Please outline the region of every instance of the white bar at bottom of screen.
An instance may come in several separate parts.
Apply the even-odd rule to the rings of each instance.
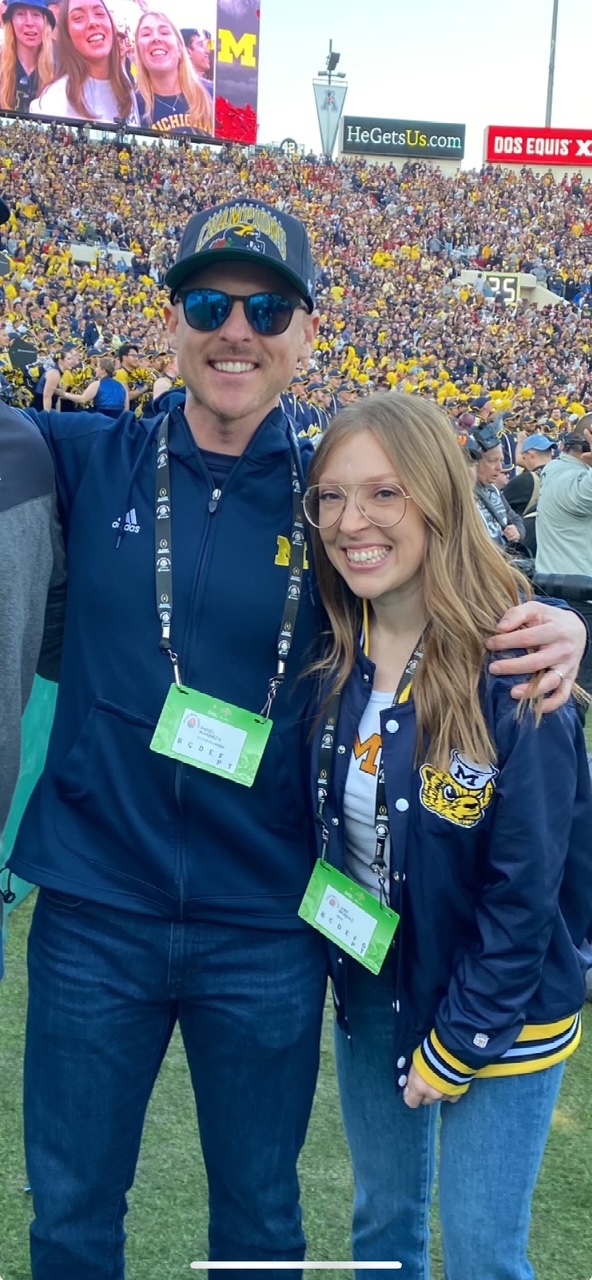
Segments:
[[[190,1264],[191,1269],[217,1270],[230,1268],[244,1270],[269,1270],[273,1269],[294,1270],[313,1270],[364,1269],[369,1268],[383,1270],[402,1270],[402,1263],[397,1261],[379,1262],[356,1262],[352,1261],[324,1262],[297,1261],[261,1262],[252,1261],[244,1262],[208,1262],[198,1261]]]

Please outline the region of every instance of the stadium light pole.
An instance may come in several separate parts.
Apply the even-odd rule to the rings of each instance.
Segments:
[[[331,159],[336,141],[348,85],[345,73],[336,71],[341,55],[333,49],[333,43],[330,39],[329,51],[324,68],[319,71],[313,82],[313,87],[321,137],[322,151],[327,159]]]
[[[545,127],[549,128],[551,124],[553,100],[556,44],[559,0],[553,0],[553,9],[551,35],[550,54],[545,122]]]

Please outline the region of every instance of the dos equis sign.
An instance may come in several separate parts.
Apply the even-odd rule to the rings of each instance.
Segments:
[[[485,135],[485,161],[490,164],[515,164],[525,166],[541,165],[548,166],[577,167],[592,166],[592,130],[501,126],[489,126]]]

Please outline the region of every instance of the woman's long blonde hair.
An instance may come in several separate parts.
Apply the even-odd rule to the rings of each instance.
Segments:
[[[135,52],[138,89],[144,100],[149,121],[153,120],[155,95],[149,72],[142,60],[138,37],[143,22],[148,18],[156,18],[168,25],[176,40],[179,56],[178,72],[179,78],[179,92],[183,94],[188,104],[187,113],[191,127],[212,136],[214,132],[213,104],[209,94],[195,75],[187,50],[179,31],[168,15],[158,11],[151,11],[143,14],[136,29],[135,38]]]
[[[57,41],[58,65],[54,80],[67,76],[66,96],[79,118],[89,120],[101,118],[91,115],[84,96],[84,85],[91,74],[87,63],[75,49],[69,31],[69,18],[70,0],[66,0],[59,13]],[[101,0],[112,29],[112,42],[109,57],[109,78],[117,103],[121,118],[127,119],[132,115],[134,104],[134,93],[129,80],[121,64],[116,28],[111,14],[105,3]]]
[[[12,21],[8,20],[4,25],[4,37],[1,54],[0,67],[0,108],[4,110],[15,110],[17,89],[17,42]],[[39,87],[37,97],[55,77],[53,52],[54,46],[50,22],[45,16],[40,51],[37,64],[37,72],[39,79]],[[26,7],[26,0],[23,0],[23,6]]]
[[[379,393],[339,413],[323,438],[310,468],[308,484],[317,485],[335,449],[358,432],[370,432],[389,458],[401,484],[422,513],[427,527],[427,546],[423,572],[423,593],[429,622],[425,638],[424,657],[414,681],[418,754],[424,757],[427,742],[429,761],[437,768],[448,771],[452,747],[476,763],[484,764],[495,761],[495,749],[481,708],[480,687],[487,652],[485,643],[506,610],[533,595],[529,583],[491,542],[476,507],[467,469],[453,430],[445,415],[428,401],[393,393]],[[362,604],[329,561],[318,530],[310,526],[320,593],[331,623],[332,637],[327,653],[313,668],[331,693],[342,690],[354,666],[360,640]]]

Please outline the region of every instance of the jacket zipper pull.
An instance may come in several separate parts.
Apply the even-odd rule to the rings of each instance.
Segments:
[[[221,489],[215,488],[212,493],[211,498],[208,505],[208,509],[211,514],[214,514],[217,508],[219,500],[221,496]]]

